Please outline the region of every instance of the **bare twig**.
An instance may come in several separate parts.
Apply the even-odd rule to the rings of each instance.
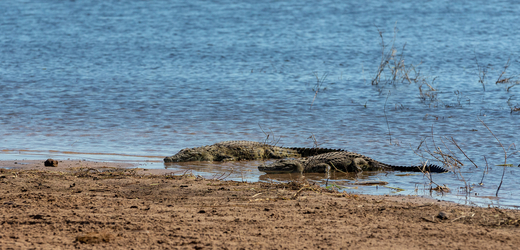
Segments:
[[[429,171],[426,171],[427,161],[423,164],[423,166],[421,169],[419,166],[419,169],[423,174],[425,176],[429,179],[430,183],[430,189],[432,189],[431,186],[432,183],[436,185],[437,185],[437,187],[433,189],[443,191],[448,191],[449,189],[444,185],[442,186],[433,181],[431,174]],[[440,188],[441,187],[443,188]]]
[[[261,126],[259,122],[258,124],[259,126],[262,131],[266,137],[265,141],[264,139],[264,144],[266,144],[267,146],[268,142],[267,144],[270,134],[266,133]]]
[[[259,126],[262,131],[266,137],[264,141],[264,144],[269,145],[276,146],[279,142],[281,139],[281,137],[280,137],[276,140],[274,133],[269,127],[270,133],[265,132],[261,126],[259,122],[258,124]],[[269,140],[269,139],[272,134],[272,138],[270,143]]]
[[[484,155],[484,159],[486,163],[486,168],[483,172],[482,178],[480,183],[479,184],[479,185],[483,185],[483,180],[485,176],[485,175],[488,171],[488,163],[486,158]]]
[[[501,187],[503,183],[503,179],[505,174],[506,166],[505,164],[503,168],[503,173],[501,179],[501,181],[497,189],[496,193],[496,197],[498,197],[498,194]]]
[[[477,169],[478,167],[467,155],[459,146],[456,142],[454,138],[452,137],[451,136],[451,140],[453,143],[464,155]]]
[[[477,117],[479,120],[488,130],[498,142],[502,148],[504,152],[505,156],[504,157],[504,167],[502,177],[501,176],[501,181],[497,189],[496,193],[496,197],[498,197],[498,194],[501,187],[502,186],[505,173],[505,172],[507,165],[507,152],[504,147],[500,141],[494,134],[488,126],[477,116]]]
[[[508,60],[504,66],[503,70],[499,76],[496,82],[496,84],[511,84],[510,86],[506,87],[506,91],[509,92],[511,88],[517,85],[520,85],[520,81],[513,81],[511,80],[519,75],[508,76],[510,77],[505,77],[506,72],[509,67],[511,63],[510,61],[510,57],[509,56]]]
[[[455,157],[455,153],[452,151],[451,150],[446,144],[442,138],[441,139],[440,137],[441,141],[445,147],[451,154],[452,155],[447,154],[445,155],[446,157],[451,159],[461,166],[465,166],[464,165],[460,160],[459,161],[457,157]],[[446,136],[445,138],[447,139]]]
[[[507,69],[510,65],[510,58],[509,56],[508,60],[504,66],[504,68],[500,75],[499,76],[496,82],[496,84],[503,83],[508,83],[511,78],[506,78],[502,79],[502,76],[506,73]]]
[[[388,121],[386,113],[386,106],[388,98],[390,95],[390,91],[389,91],[385,102],[384,109],[385,121],[386,119],[387,126],[389,133],[389,138],[390,144],[392,143],[391,138],[391,132],[390,130]]]
[[[319,148],[319,143],[318,143],[316,138],[314,134],[312,132],[311,135],[308,139],[312,139],[313,141],[313,147],[315,150],[315,152],[317,152]]]
[[[455,155],[441,137],[441,141],[442,143],[449,152],[450,153],[444,153],[440,147],[438,147],[435,141],[433,130],[433,125],[431,134],[433,145],[436,151],[430,151],[428,144],[424,143],[424,147],[427,147],[424,151],[437,160],[444,163],[444,165],[449,166],[453,171],[455,173],[459,176],[464,183],[464,187],[467,195],[472,188],[467,182],[463,175],[459,166],[463,165],[461,161],[457,159],[456,155]],[[425,158],[421,154],[420,157]],[[460,147],[459,150],[463,150]]]
[[[308,139],[312,139],[313,141],[313,147],[315,148],[319,148],[319,143],[318,143],[316,138],[314,134],[312,132],[311,135]]]
[[[229,177],[233,172],[234,171],[227,173],[225,173],[225,172],[219,175],[217,174],[215,174],[213,178],[210,179],[212,180],[216,180],[221,181]]]
[[[494,134],[488,126],[477,116],[478,120],[484,125],[497,141],[500,145],[503,150],[505,155],[504,158],[504,165],[507,165],[507,153],[504,147],[500,141]]]
[[[377,85],[379,84],[381,75],[385,68],[388,63],[389,63],[390,59],[390,55],[385,55],[386,47],[384,40],[383,33],[380,29],[376,27],[378,31],[379,35],[381,39],[381,61],[378,67],[378,69],[376,75],[372,81],[371,84],[373,85]]]
[[[485,78],[488,70],[488,66],[485,67],[480,65],[478,61],[478,57],[474,49],[475,59],[475,61],[477,65],[478,75],[479,79],[479,83],[481,83],[483,87],[484,92],[485,90]]]
[[[312,101],[311,104],[310,108],[312,109],[313,104],[318,94],[321,89],[324,82],[328,75],[328,72],[323,73],[320,79],[318,72],[313,72],[314,76],[315,75],[317,82],[313,90],[315,93]]]

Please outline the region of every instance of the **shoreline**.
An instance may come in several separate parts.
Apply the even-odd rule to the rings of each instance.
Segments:
[[[520,222],[520,211],[504,209],[475,207],[414,196],[395,196],[359,195],[329,190],[314,184],[303,181],[285,183],[243,182],[205,179],[188,173],[181,174],[161,172],[130,167],[123,168],[120,163],[70,161],[57,168],[43,166],[43,160],[41,166],[6,169],[0,169],[0,212],[2,219],[0,234],[0,245],[10,248],[37,248],[46,249],[75,247],[81,249],[102,248],[125,249],[129,247],[140,248],[253,248],[257,249],[306,248],[372,248],[377,249],[444,248],[481,249],[514,248],[520,244],[518,237]]]
[[[43,170],[48,170],[63,171],[71,168],[78,167],[91,167],[95,168],[104,167],[113,167],[128,168],[135,167],[138,165],[126,162],[105,162],[99,161],[77,160],[58,160],[58,167],[44,166],[45,160],[0,160],[0,168],[6,168],[24,170],[36,170],[34,169]]]
[[[118,168],[126,169],[134,171],[138,175],[159,175],[182,174],[187,173],[187,171],[167,168],[140,168],[139,163],[123,162],[101,161],[79,160],[58,160],[58,167],[44,166],[45,160],[17,160],[13,161],[5,160],[0,160],[0,169],[21,170],[19,171],[30,170],[54,171],[71,173],[80,169],[89,169],[91,168],[100,170]],[[459,205],[471,207],[483,207],[479,206],[459,203],[452,201],[437,199],[437,198],[418,195],[406,195],[402,194],[392,195],[386,195],[360,194],[356,193],[355,195],[361,196],[378,197],[384,197],[388,200],[409,202],[420,205],[430,203],[439,203],[445,205]],[[249,183],[266,183],[258,181],[259,182],[246,182]],[[348,192],[348,190],[343,190],[342,192]],[[501,208],[504,209],[508,209],[515,210],[510,208]]]

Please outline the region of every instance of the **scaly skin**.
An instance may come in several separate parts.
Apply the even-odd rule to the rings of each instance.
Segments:
[[[173,156],[164,158],[165,163],[177,162],[200,161],[229,161],[250,160],[281,159],[291,157],[297,158],[310,156],[330,152],[338,152],[343,150],[336,149],[316,148],[291,148],[274,146],[259,142],[249,141],[226,141],[211,145],[200,147],[183,149]]]
[[[293,159],[285,159],[279,160],[268,165],[262,165],[257,168],[261,171],[269,173],[274,172],[313,173],[321,173],[338,170],[346,172],[357,172],[368,171],[389,170],[419,172],[422,170],[417,166],[395,166],[379,162],[363,155],[351,152],[341,151],[343,152],[333,152],[321,154],[305,158]],[[445,172],[449,171],[436,165],[427,165],[424,170],[425,171],[441,173]]]

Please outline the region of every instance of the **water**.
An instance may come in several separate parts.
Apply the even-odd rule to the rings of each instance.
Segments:
[[[442,139],[464,165],[461,172],[464,179],[453,173],[434,176],[434,181],[452,188],[452,193],[434,197],[471,204],[515,207],[520,205],[516,192],[520,173],[517,167],[508,167],[498,199],[493,198],[502,176],[504,152],[494,137],[479,120],[483,121],[500,141],[510,156],[506,163],[520,164],[516,148],[520,126],[520,112],[511,112],[516,107],[520,107],[519,86],[506,89],[520,79],[514,77],[508,84],[495,84],[509,57],[511,63],[503,78],[520,75],[517,24],[520,20],[520,5],[513,1],[435,1],[416,3],[405,1],[373,1],[369,3],[336,1],[190,1],[32,1],[16,1],[0,2],[0,159],[28,159],[48,157],[138,161],[151,168],[164,168],[161,159],[183,148],[210,144],[225,140],[265,140],[264,130],[282,146],[314,146],[313,135],[321,146],[358,152],[387,163],[403,165],[419,164],[424,160],[413,151],[420,146],[435,151],[432,139],[446,153]],[[390,77],[387,69],[380,84],[371,85],[381,59],[381,42],[378,31],[383,32],[385,44],[391,46],[395,28],[397,56],[403,52],[405,65],[414,64],[424,79],[436,89],[434,98],[420,99],[419,83],[398,82],[390,84],[385,81]],[[293,177],[266,176],[256,170],[256,163],[233,163],[229,165],[175,165],[179,171],[196,168],[198,173],[212,175],[231,170],[239,171],[228,178],[255,181],[281,180]],[[401,176],[396,172],[332,178],[339,185],[359,178],[388,181],[390,186],[404,189],[400,194],[429,194],[424,184],[428,180],[423,176]],[[362,187],[349,191],[392,195],[397,190],[388,188]],[[316,76],[324,81],[312,105]],[[449,140],[452,136],[478,169]],[[475,185],[469,194],[458,189],[466,185]],[[489,169],[482,186],[478,185],[486,168],[486,159]],[[328,184],[325,176],[312,176],[314,180]],[[483,84],[479,82],[479,70],[486,73]],[[427,154],[430,163],[440,164]],[[430,88],[422,83],[423,92]]]

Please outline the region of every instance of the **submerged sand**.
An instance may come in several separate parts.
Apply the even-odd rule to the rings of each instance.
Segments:
[[[0,172],[0,249],[257,249],[469,249],[516,249],[520,245],[519,232],[520,211],[473,207],[412,196],[381,196],[357,195],[325,189],[305,181],[281,184],[269,183],[248,183],[202,178],[188,173],[176,174],[166,170],[147,170],[132,168],[132,164],[79,161],[59,161],[59,167],[44,167],[42,161],[0,162]]]

